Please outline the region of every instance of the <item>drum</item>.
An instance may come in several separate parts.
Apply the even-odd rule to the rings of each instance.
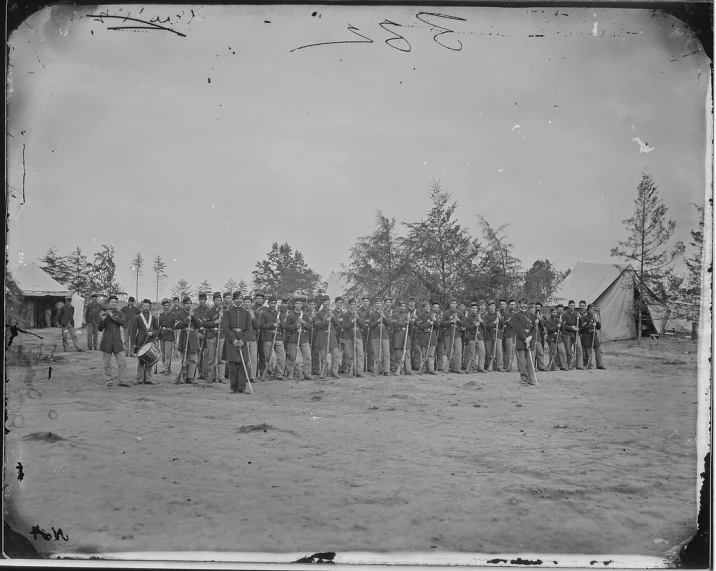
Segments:
[[[138,359],[146,366],[153,366],[158,363],[161,358],[161,354],[158,348],[152,343],[147,343],[141,347],[137,354]]]

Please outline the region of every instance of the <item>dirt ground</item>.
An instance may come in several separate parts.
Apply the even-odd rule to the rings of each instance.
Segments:
[[[604,344],[606,370],[538,373],[539,387],[519,387],[519,373],[502,373],[255,383],[253,395],[230,395],[227,384],[173,385],[173,377],[159,376],[158,386],[105,387],[100,352],[59,353],[60,362],[36,358],[40,344],[45,358],[55,342],[61,347],[59,330],[35,330],[43,341],[21,334],[12,347],[22,346],[25,364],[17,365],[17,351],[8,355],[8,423],[6,467],[8,522],[44,553],[73,553],[159,551],[444,551],[490,553],[630,554],[660,556],[695,532],[697,479],[695,435],[697,415],[696,340],[663,339],[660,343],[613,342]],[[60,527],[68,540],[29,535],[33,525],[51,534]],[[128,378],[133,381],[137,359],[129,359]],[[23,480],[18,479],[17,463],[22,463]]]

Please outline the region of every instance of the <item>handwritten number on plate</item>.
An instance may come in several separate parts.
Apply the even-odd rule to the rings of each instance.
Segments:
[[[459,39],[457,39],[460,48],[454,48],[442,43],[438,40],[438,36],[449,33],[454,33],[454,31],[449,29],[427,21],[420,17],[423,15],[462,21],[467,21],[463,18],[461,18],[444,14],[420,12],[421,13],[416,14],[416,18],[425,23],[433,27],[443,30],[433,37],[434,41],[443,47],[444,47],[453,51],[461,51],[462,45]]]
[[[330,42],[326,42],[314,44],[311,44],[295,48],[288,53],[290,53],[294,51],[310,47],[314,47],[322,45],[340,44],[361,43],[375,43],[371,39],[356,32],[360,30],[349,23],[347,29],[356,35],[364,39],[366,41],[354,40],[338,41]]]
[[[395,32],[386,28],[385,25],[396,26],[400,26],[402,25],[389,21],[387,19],[378,25],[386,31],[394,34],[394,36],[384,41],[386,44],[393,48],[403,52],[411,52],[411,47],[408,41],[403,37],[399,35]],[[407,44],[407,49],[401,48],[390,43],[393,41],[399,41],[402,40]]]

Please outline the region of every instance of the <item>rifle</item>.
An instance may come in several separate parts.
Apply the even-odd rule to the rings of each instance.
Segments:
[[[276,321],[274,331],[273,338],[271,346],[271,350],[273,350],[275,346],[276,339],[280,321],[280,313],[277,308],[277,318],[279,321]],[[265,381],[268,372],[269,366],[269,362],[265,362],[265,369],[262,376],[262,381]],[[269,352],[269,361],[271,356]]]
[[[408,319],[406,325],[406,333],[404,341],[404,345],[402,353],[401,361],[398,366],[396,374],[399,375],[401,370],[404,366],[405,361],[405,357],[407,350],[407,343],[409,334],[410,326],[410,314],[408,311],[407,315]]]
[[[499,331],[499,323],[500,315],[499,311],[495,313],[498,317],[497,322],[495,329],[495,338],[493,343],[491,359],[487,370],[491,371],[494,360],[496,353],[497,342],[499,341],[498,335]]]
[[[570,357],[570,367],[574,366],[576,363],[576,345],[578,336],[579,322],[580,316],[581,315],[577,314],[577,331],[576,329],[575,334],[574,343],[572,349],[572,354]]]
[[[384,318],[384,314],[383,310],[380,311],[379,332],[379,351],[377,359],[374,365],[374,376],[378,376],[378,365],[382,366],[382,334],[384,326],[383,320]],[[383,372],[386,373],[385,369]]]
[[[182,360],[180,368],[177,376],[175,380],[175,384],[181,384],[180,382],[186,360],[188,354],[189,336],[191,323],[193,316],[193,311],[189,310],[189,323],[187,326],[187,336],[185,344],[185,350],[182,355]],[[188,370],[187,372],[187,380],[188,378]]]
[[[217,326],[216,349],[214,363],[213,362],[214,367],[213,371],[214,375],[216,381],[219,381],[218,367],[219,361],[219,348],[220,344],[221,324],[223,320],[223,311],[221,306],[218,311],[218,316],[219,322]]]
[[[328,365],[328,356],[330,352],[331,325],[332,319],[331,311],[329,307],[327,307],[327,315],[328,321],[326,341],[326,358],[325,362],[321,364],[319,374],[320,372],[320,376],[324,376],[323,370],[325,365],[327,369]]]
[[[591,367],[592,358],[594,353],[594,342],[596,335],[596,318],[592,317],[592,327],[593,327],[592,331],[591,348],[589,357],[587,365],[588,368]]]
[[[296,348],[296,352],[292,359],[292,363],[291,372],[289,378],[291,380],[293,380],[293,375],[295,368],[297,358],[300,347],[300,343],[301,339],[302,329],[301,325],[298,325],[297,328],[298,336]],[[301,320],[304,312],[302,310],[297,320]]]
[[[453,329],[451,344],[450,351],[446,368],[444,372],[448,373],[450,369],[450,362],[451,364],[454,348],[454,344],[456,328],[456,323],[453,321],[452,327]],[[456,311],[451,313],[451,318],[458,314]],[[461,364],[458,364],[458,371],[461,367]]]
[[[197,370],[201,367],[203,366],[203,352],[205,347],[206,335],[203,335],[202,338],[199,348],[199,361],[192,377],[192,383],[196,378]]]
[[[349,377],[352,371],[354,375],[357,375],[357,320],[354,322],[353,335],[353,359],[350,372],[349,370]],[[357,318],[357,308],[353,316]]]

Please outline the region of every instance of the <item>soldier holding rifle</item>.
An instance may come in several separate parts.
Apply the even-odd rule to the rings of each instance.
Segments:
[[[194,313],[191,309],[191,300],[188,296],[183,298],[183,309],[178,312],[177,317],[177,321],[174,328],[180,330],[180,334],[178,344],[182,364],[179,376],[175,384],[192,383],[196,375],[199,346],[197,331],[203,327],[203,323]]]
[[[377,298],[374,303],[374,309],[369,315],[369,320],[368,324],[370,329],[371,344],[373,345],[372,351],[375,359],[374,368],[374,372],[377,376],[380,370],[384,376],[388,376],[392,375],[391,371],[390,330],[391,322],[384,311],[383,302]]]
[[[420,347],[421,364],[417,374],[421,374],[426,365],[427,367],[427,373],[431,375],[436,375],[435,368],[435,351],[438,341],[438,337],[440,306],[437,302],[433,302],[432,307],[430,303],[425,303],[421,314],[416,324],[418,331],[418,340]]]
[[[592,352],[594,352],[594,356],[596,360],[596,365],[597,369],[607,369],[603,366],[602,359],[602,355],[601,346],[596,332],[602,329],[600,321],[596,319],[594,304],[589,304],[587,308],[587,312],[580,326],[584,358],[587,363],[587,369],[592,369]]]
[[[461,369],[462,359],[462,340],[460,335],[459,328],[464,325],[464,315],[457,309],[458,301],[453,297],[450,302],[450,308],[443,313],[441,324],[445,331],[445,341],[450,344],[447,346],[448,354],[448,361],[445,367],[445,372],[450,371],[459,374],[464,373]]]

